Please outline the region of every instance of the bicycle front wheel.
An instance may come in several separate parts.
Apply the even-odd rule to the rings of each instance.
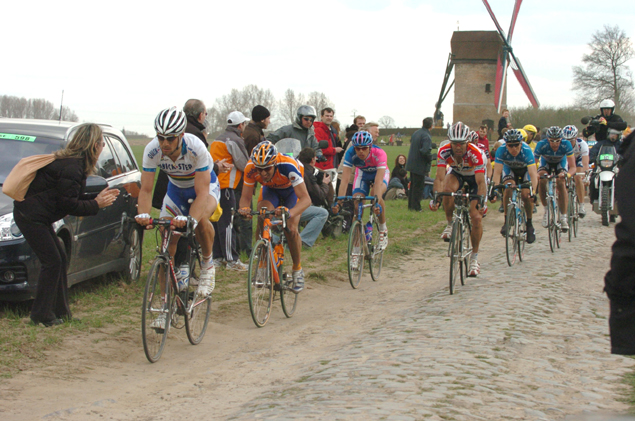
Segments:
[[[526,221],[527,221],[525,210],[521,203],[520,212],[520,217],[517,223],[517,233],[516,237],[517,243],[517,252],[519,261],[523,261],[526,241],[527,229]]]
[[[560,248],[561,236],[561,227],[560,229],[561,214],[560,210],[555,200],[554,201],[554,235],[555,243],[557,248]]]
[[[271,258],[268,245],[264,240],[259,240],[253,248],[249,263],[249,268],[247,284],[249,305],[252,318],[257,327],[263,327],[267,322],[271,313],[274,293],[274,283],[272,269]]]
[[[511,268],[515,262],[517,253],[517,242],[516,237],[518,229],[517,223],[518,223],[516,215],[516,203],[510,203],[507,210],[506,233],[506,255],[508,264]]]
[[[570,226],[568,232],[568,241],[571,242],[573,238],[573,218],[575,205],[574,204],[575,199],[575,195],[570,192],[569,191],[568,198],[567,216]]]
[[[208,324],[211,311],[212,301],[211,295],[207,297],[203,297],[197,294],[197,286],[200,282],[201,265],[198,253],[192,253],[190,265],[190,275],[189,284],[185,294],[186,298],[185,305],[186,309],[185,320],[186,331],[188,339],[192,345],[196,345],[201,342],[205,334]]]
[[[459,221],[455,221],[453,224],[451,237],[450,240],[450,262],[449,283],[449,287],[450,295],[454,294],[454,290],[456,282],[456,278],[460,276],[459,272],[461,271],[460,258],[460,253],[462,237],[462,232]]]
[[[292,274],[284,272],[284,267],[282,263],[278,268],[278,274],[280,282],[280,298],[283,312],[287,318],[291,318],[296,309],[299,294],[293,292],[292,288],[294,285],[292,277]]]
[[[547,203],[545,211],[548,213],[547,224],[548,235],[549,239],[549,243],[552,253],[554,252],[556,247],[555,242],[555,232],[557,228],[556,225],[554,211],[554,207],[551,198],[547,198]]]
[[[168,266],[165,260],[158,258],[153,264],[149,272],[145,287],[143,300],[142,313],[142,340],[145,354],[148,360],[152,363],[157,362],[160,358],[165,345],[169,328],[170,312],[169,302],[170,288],[168,284]],[[161,292],[162,285],[166,292],[164,296]]]
[[[472,251],[471,240],[471,224],[469,216],[469,212],[465,212],[462,226],[463,230],[461,238],[460,255],[461,256],[460,263],[460,273],[461,285],[465,285],[465,281],[469,275],[469,269],[471,258]]]
[[[572,210],[573,215],[570,219],[571,223],[570,230],[573,231],[573,235],[577,238],[578,227],[579,219],[579,207],[580,205],[578,201],[577,196],[575,196],[574,199],[573,212]]]
[[[384,251],[380,249],[379,244],[379,229],[377,220],[375,219],[374,224],[373,222],[372,242],[369,246],[369,264],[371,277],[374,281],[378,281],[381,272],[383,261],[383,255]]]
[[[353,223],[349,233],[348,254],[348,270],[349,280],[352,287],[354,289],[358,288],[362,278],[364,263],[364,246],[365,238],[362,225],[357,219]]]

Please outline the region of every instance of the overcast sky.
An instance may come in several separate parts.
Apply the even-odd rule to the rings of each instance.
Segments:
[[[440,90],[453,30],[496,30],[481,0],[326,0],[307,2],[294,0],[244,1],[84,1],[8,1],[2,3],[3,62],[0,66],[0,94],[46,99],[59,106],[62,89],[65,105],[74,110],[82,121],[97,121],[148,134],[153,133],[153,119],[160,110],[175,105],[181,107],[188,98],[200,98],[210,107],[216,98],[252,83],[271,90],[278,100],[287,88],[307,94],[312,91],[324,92],[336,106],[336,118],[349,125],[354,110],[372,121],[389,114],[399,126],[418,127],[424,117],[431,116]],[[571,66],[579,64],[593,33],[607,24],[620,26],[633,40],[635,11],[632,1],[618,0],[603,3],[596,0],[525,0],[521,7],[512,44],[542,105],[565,105],[573,103]],[[490,0],[490,5],[506,32],[509,26],[514,0]],[[508,105],[514,106],[530,105],[511,72],[508,85]],[[447,122],[451,117],[452,92],[443,106]]]

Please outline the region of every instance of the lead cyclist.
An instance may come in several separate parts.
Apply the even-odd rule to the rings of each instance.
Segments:
[[[212,257],[214,229],[209,219],[215,210],[219,201],[220,189],[218,181],[213,170],[213,161],[203,142],[198,137],[184,132],[187,122],[185,113],[174,107],[161,111],[157,116],[154,123],[156,136],[145,148],[143,157],[141,187],[138,203],[138,214],[135,218],[138,224],[149,229],[152,192],[157,166],[168,175],[169,183],[160,214],[161,219],[172,219],[174,228],[184,228],[190,215],[195,221],[195,232],[202,251],[201,273],[197,293],[204,297],[209,296],[215,287],[215,272]],[[180,233],[176,232],[171,239],[168,250],[173,259]]]

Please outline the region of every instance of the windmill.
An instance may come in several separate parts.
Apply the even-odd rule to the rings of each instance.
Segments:
[[[514,54],[512,49],[511,42],[522,0],[516,0],[515,3],[509,30],[508,34],[506,35],[496,18],[487,0],[482,0],[485,6],[492,19],[503,42],[502,52],[499,56],[497,66],[495,88],[495,105],[498,113],[500,113],[502,105],[502,100],[506,79],[508,66],[510,66],[533,107],[538,109],[539,103],[519,60]]]
[[[505,34],[493,13],[487,0],[482,0],[496,26],[497,31],[454,31],[451,42],[452,50],[448,58],[445,74],[439,97],[435,105],[434,119],[438,127],[441,115],[441,105],[454,86],[454,121],[461,121],[477,127],[487,121],[490,128],[506,101],[506,76],[510,65],[533,107],[538,107],[539,103],[518,58],[514,55],[511,45],[511,41],[522,0],[516,0],[512,17],[509,34]],[[451,79],[452,72],[455,77]]]

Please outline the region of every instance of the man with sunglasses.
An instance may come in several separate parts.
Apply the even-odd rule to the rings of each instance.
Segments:
[[[480,242],[483,233],[482,220],[484,201],[486,193],[485,169],[486,163],[480,150],[477,146],[468,142],[470,128],[461,122],[457,122],[448,129],[449,143],[439,148],[437,156],[437,168],[433,191],[455,192],[462,188],[464,184],[468,184],[468,193],[483,196],[480,200],[476,198],[472,198],[470,206],[470,216],[472,223],[471,237],[473,249],[468,276],[475,277],[480,273],[480,266],[477,260]],[[454,208],[454,201],[449,197],[443,197],[443,204],[446,215],[447,225],[441,237],[445,242],[450,240],[452,229],[452,220]],[[435,212],[440,205],[435,201],[431,201],[430,209]]]
[[[338,195],[345,196],[350,178],[354,167],[355,171],[352,192],[353,196],[365,196],[372,195],[378,197],[379,223],[379,246],[382,250],[386,249],[388,243],[386,219],[385,205],[383,197],[390,179],[390,172],[387,165],[387,157],[385,151],[373,144],[373,135],[366,131],[358,131],[352,137],[351,141],[352,147],[348,148],[344,156],[341,182]],[[334,213],[339,213],[339,206],[336,202],[333,206]]]
[[[169,181],[160,214],[160,218],[171,218],[175,227],[184,228],[189,214],[196,222],[196,234],[202,250],[201,274],[197,292],[203,296],[209,296],[214,289],[215,281],[215,272],[212,257],[214,229],[209,219],[216,209],[219,200],[220,190],[217,178],[212,169],[213,161],[203,142],[196,136],[185,132],[187,120],[184,112],[174,107],[161,111],[157,116],[154,124],[157,135],[145,148],[143,158],[143,169],[138,204],[138,214],[135,218],[138,224],[149,228],[152,192],[157,166],[168,175]],[[180,235],[174,235],[169,246],[170,255],[174,256]]]
[[[257,209],[266,208],[270,210],[275,210],[278,217],[286,212],[287,220],[286,237],[293,263],[292,275],[294,283],[293,293],[300,293],[304,288],[304,275],[301,265],[301,251],[302,243],[298,228],[302,213],[311,205],[311,199],[304,182],[304,167],[293,158],[279,153],[274,145],[268,141],[263,141],[253,148],[251,158],[245,167],[243,189],[239,204],[239,214],[245,218],[251,218],[251,211],[250,204],[257,182],[262,185],[258,200]],[[258,232],[262,229],[261,225],[262,221],[259,221]]]
[[[568,198],[565,183],[565,179],[567,172],[571,177],[575,176],[576,170],[576,166],[573,149],[570,142],[567,141],[563,142],[563,133],[561,128],[557,126],[551,126],[546,133],[547,138],[538,142],[534,151],[536,162],[539,162],[538,177],[549,174],[557,175],[556,186],[558,193],[558,204],[561,214],[561,229],[564,233],[568,231],[567,210]],[[541,202],[545,210],[542,222],[543,227],[547,227],[548,220],[546,205],[547,179],[539,179],[540,186],[539,193]]]
[[[538,177],[535,158],[530,146],[520,140],[522,136],[519,130],[512,129],[505,132],[504,136],[505,144],[496,151],[493,177],[492,178],[492,185],[498,185],[502,173],[502,183],[508,184],[514,187],[530,181],[535,192],[538,185]],[[521,197],[524,204],[527,220],[527,243],[533,243],[535,240],[535,231],[532,224],[533,206],[533,198],[528,187],[521,190]],[[504,208],[506,209],[512,194],[512,189],[505,189],[503,193],[503,200]],[[506,219],[507,215],[505,213],[505,222],[501,230],[501,235],[506,236]],[[496,197],[490,193],[490,202],[495,203]]]
[[[290,138],[299,140],[302,148],[309,147],[315,150],[319,162],[323,162],[324,158],[322,151],[318,146],[318,142],[315,135],[315,131],[313,124],[317,116],[314,107],[307,105],[301,105],[296,112],[296,118],[293,124],[282,127],[266,136],[266,139],[274,144],[283,139]]]

